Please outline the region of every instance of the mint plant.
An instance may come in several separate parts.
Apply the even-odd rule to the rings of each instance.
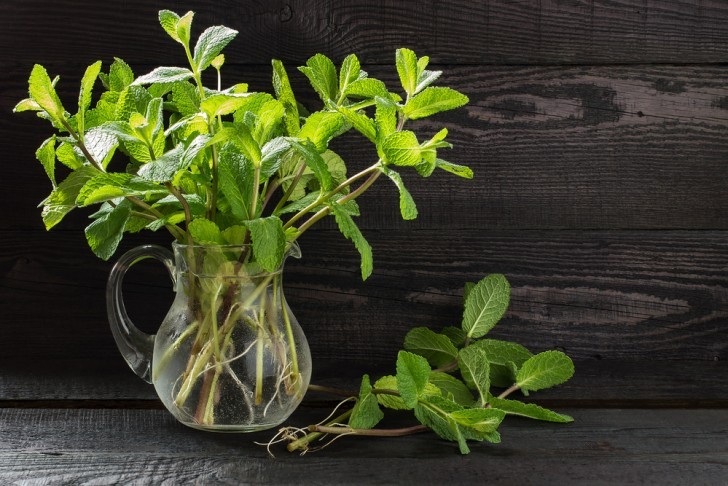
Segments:
[[[462,327],[445,327],[439,334],[425,327],[412,328],[404,338],[404,349],[397,354],[395,374],[381,377],[372,384],[369,375],[363,375],[358,394],[324,386],[310,385],[309,390],[347,396],[343,403],[353,401],[355,406],[333,418],[303,429],[292,427],[283,427],[267,446],[286,440],[288,450],[305,452],[327,446],[330,441],[321,446],[313,445],[332,435],[334,440],[343,435],[393,437],[431,431],[444,440],[457,441],[461,454],[469,453],[468,440],[498,443],[502,440],[497,428],[508,414],[544,421],[565,423],[573,421],[572,417],[508,397],[519,390],[526,397],[532,392],[562,384],[571,378],[574,372],[573,361],[564,353],[554,350],[534,354],[523,346],[514,342],[485,338],[486,334],[499,322],[508,307],[510,296],[510,286],[504,275],[492,274],[475,284],[466,284]],[[383,409],[412,411],[417,424],[402,429],[379,429],[375,426],[384,418]],[[338,406],[329,418],[338,412]]]
[[[300,395],[303,388],[295,352],[289,358],[286,349],[296,350],[286,305],[282,305],[287,332],[274,333],[266,323],[270,312],[244,313],[234,302],[246,274],[268,272],[269,276],[255,283],[261,289],[280,278],[276,273],[292,244],[318,221],[331,215],[344,236],[351,240],[361,255],[361,278],[366,279],[373,270],[372,249],[354,221],[360,212],[356,200],[383,175],[398,189],[401,214],[406,221],[416,218],[419,212],[398,170],[412,168],[424,178],[438,169],[472,179],[471,169],[439,159],[439,149],[450,148],[445,127],[427,139],[404,127],[409,122],[463,106],[469,98],[451,88],[434,86],[442,72],[427,69],[429,60],[408,49],[396,50],[395,63],[402,89],[391,90],[382,81],[368,76],[354,53],[346,57],[338,69],[328,57],[317,53],[300,68],[323,103],[318,111],[307,112],[296,100],[284,63],[272,60],[273,94],[248,91],[247,83],[223,83],[224,49],[238,33],[222,25],[205,29],[192,47],[193,11],[181,16],[165,9],[158,14],[162,29],[184,50],[189,66],[162,66],[138,77],[119,57],[103,73],[101,60],[90,65],[83,76],[77,104],[69,112],[57,93],[58,76],[52,79],[42,65],[34,65],[29,80],[29,97],[17,103],[15,112],[34,111],[57,131],[40,145],[36,154],[50,180],[53,190],[41,204],[45,228],[52,229],[73,209],[99,206],[85,232],[91,250],[105,261],[114,254],[124,234],[165,228],[178,243],[188,245],[188,279],[184,283],[195,320],[170,346],[170,350],[189,349],[190,357],[173,393],[174,404],[182,408],[196,399],[196,409],[185,412],[199,424],[214,423],[219,378],[235,351],[231,341],[237,326],[248,326],[257,336],[253,348],[258,366],[253,399],[245,401],[251,409],[263,405],[263,356],[267,353],[277,356],[280,383],[285,383],[285,393]],[[378,159],[350,176],[346,162],[328,146],[333,139],[353,129],[374,145]],[[208,252],[203,260],[193,255],[193,245],[243,247],[242,252]],[[214,70],[216,85],[209,88],[202,83],[203,72]],[[171,359],[168,354],[156,360],[154,373],[160,374]],[[104,87],[102,94],[93,96],[98,79]],[[233,375],[232,379],[248,395],[243,383]],[[254,300],[268,295],[260,289]]]

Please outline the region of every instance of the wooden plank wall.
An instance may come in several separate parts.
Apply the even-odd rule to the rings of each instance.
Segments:
[[[270,89],[270,57],[282,58],[291,69],[318,51],[338,60],[355,51],[371,74],[395,82],[394,49],[409,46],[445,71],[442,81],[472,98],[468,108],[418,124],[428,134],[444,122],[455,146],[447,158],[471,165],[477,176],[470,182],[439,174],[426,181],[409,172],[404,177],[420,209],[418,221],[401,222],[394,188],[382,183],[362,199],[361,225],[375,250],[375,274],[366,282],[359,281],[356,251],[326,223],[302,239],[304,260],[289,263],[286,292],[320,362],[338,360],[355,369],[389,364],[407,328],[417,325],[439,327],[459,321],[462,283],[492,272],[505,272],[514,287],[512,306],[496,335],[520,340],[537,350],[556,346],[583,363],[662,360],[671,367],[687,360],[698,367],[728,359],[728,217],[728,2],[716,0],[495,0],[474,2],[461,0],[193,1],[52,2],[39,0],[7,1],[0,3],[0,125],[2,152],[0,243],[0,341],[5,362],[44,360],[54,363],[120,360],[111,341],[104,310],[104,284],[112,263],[99,262],[84,245],[85,214],[75,214],[48,235],[43,229],[36,206],[50,188],[32,153],[48,133],[47,125],[31,116],[12,115],[11,108],[25,93],[27,76],[35,61],[61,75],[60,92],[71,104],[84,67],[97,59],[125,58],[140,75],[156,65],[183,64],[184,55],[156,24],[157,9],[196,10],[196,29],[219,22],[241,31],[227,51],[226,80],[248,81],[254,89]],[[149,264],[131,272],[127,286],[132,315],[147,329],[153,331],[172,295],[162,269]],[[364,166],[372,155],[358,138],[349,136],[335,145],[353,168]],[[292,80],[303,101],[317,108],[301,74]],[[164,235],[126,240],[123,250],[148,240],[168,244]]]

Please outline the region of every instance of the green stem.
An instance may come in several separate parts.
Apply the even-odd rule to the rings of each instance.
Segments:
[[[325,434],[321,432],[312,432],[307,434],[303,437],[292,442],[287,445],[288,451],[292,452],[301,449],[306,450],[311,442],[318,439]],[[325,424],[325,426],[330,426],[337,423],[341,423],[348,419],[354,410],[350,409]]]
[[[290,379],[290,383],[293,384],[298,383],[299,377],[299,366],[296,347],[296,344],[288,312],[288,306],[285,297],[282,295],[282,309],[289,349],[291,356],[292,366]]]
[[[357,397],[358,392],[339,389],[331,387],[324,386],[312,384],[308,384],[308,391],[323,393],[349,398],[350,397]]]
[[[498,396],[497,398],[500,399],[506,398],[507,396],[520,389],[520,385],[514,384],[499,395]]]
[[[260,176],[260,166],[256,166],[254,171],[253,190],[249,218],[254,219],[257,214],[257,206],[259,194]]]
[[[304,162],[301,162],[299,167],[295,173],[294,177],[291,183],[282,197],[274,209],[272,214],[276,214],[283,208],[298,184],[307,166]]]
[[[350,427],[334,426],[329,426],[311,425],[307,429],[312,432],[320,432],[326,434],[332,434],[336,435],[347,434],[365,436],[388,437],[396,437],[410,435],[429,431],[430,429],[423,425],[417,425],[405,428],[391,429],[355,429]]]

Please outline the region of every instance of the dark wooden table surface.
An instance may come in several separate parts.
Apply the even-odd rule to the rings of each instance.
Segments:
[[[65,2],[10,0],[0,3],[0,208],[0,484],[356,483],[641,484],[728,484],[728,2],[721,0],[524,0],[328,1],[272,0]],[[413,326],[441,327],[459,322],[463,283],[497,271],[506,274],[514,287],[511,308],[493,336],[517,340],[536,351],[557,347],[575,358],[577,375],[566,386],[534,395],[536,401],[575,416],[574,424],[558,425],[507,419],[501,445],[475,444],[471,455],[461,458],[453,445],[428,434],[390,440],[343,437],[328,449],[300,457],[277,448],[275,460],[253,443],[272,435],[213,435],[184,428],[162,409],[152,390],[126,368],[115,348],[106,322],[103,291],[110,264],[94,259],[82,236],[88,215],[78,211],[50,233],[44,232],[36,206],[51,189],[32,152],[49,135],[46,125],[33,117],[10,114],[13,104],[25,95],[27,77],[34,61],[61,75],[60,95],[71,104],[85,66],[98,59],[125,58],[139,75],[154,66],[184,63],[184,57],[155,23],[159,8],[196,11],[197,26],[223,23],[241,31],[227,50],[226,76],[250,83],[254,90],[270,90],[270,57],[283,59],[290,70],[319,51],[338,61],[355,51],[371,74],[394,83],[393,49],[407,45],[445,71],[441,82],[465,92],[472,102],[460,112],[440,116],[455,146],[447,159],[470,165],[477,175],[470,183],[440,175],[424,181],[410,173],[403,175],[421,213],[416,222],[400,222],[396,192],[384,183],[362,199],[360,226],[374,248],[375,272],[366,283],[359,281],[357,255],[327,221],[302,239],[304,258],[287,266],[286,294],[312,345],[316,383],[356,387],[357,373],[388,373],[405,332]],[[173,297],[161,266],[136,266],[124,285],[131,314],[142,328],[153,332]],[[330,397],[310,396],[290,422],[303,425],[327,416]],[[334,147],[357,169],[371,157],[356,137],[347,137]],[[302,75],[291,80],[304,103],[316,107]],[[168,243],[161,234],[125,240],[122,251],[144,242]],[[427,133],[437,126],[427,121],[417,127]]]

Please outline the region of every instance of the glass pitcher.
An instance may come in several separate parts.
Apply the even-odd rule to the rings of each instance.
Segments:
[[[112,269],[107,285],[107,310],[114,338],[124,358],[135,373],[154,386],[163,404],[181,423],[197,429],[231,432],[250,432],[274,427],[284,421],[300,403],[309,383],[311,371],[310,350],[305,336],[284,297],[282,285],[282,266],[273,272],[266,271],[256,263],[247,263],[250,245],[226,246],[198,246],[173,243],[174,254],[165,248],[154,245],[140,246],[124,254]],[[122,279],[132,265],[146,258],[155,258],[167,267],[174,284],[176,297],[157,334],[149,335],[136,328],[127,315],[122,296]],[[288,248],[286,255],[300,258],[300,248],[295,243]]]

